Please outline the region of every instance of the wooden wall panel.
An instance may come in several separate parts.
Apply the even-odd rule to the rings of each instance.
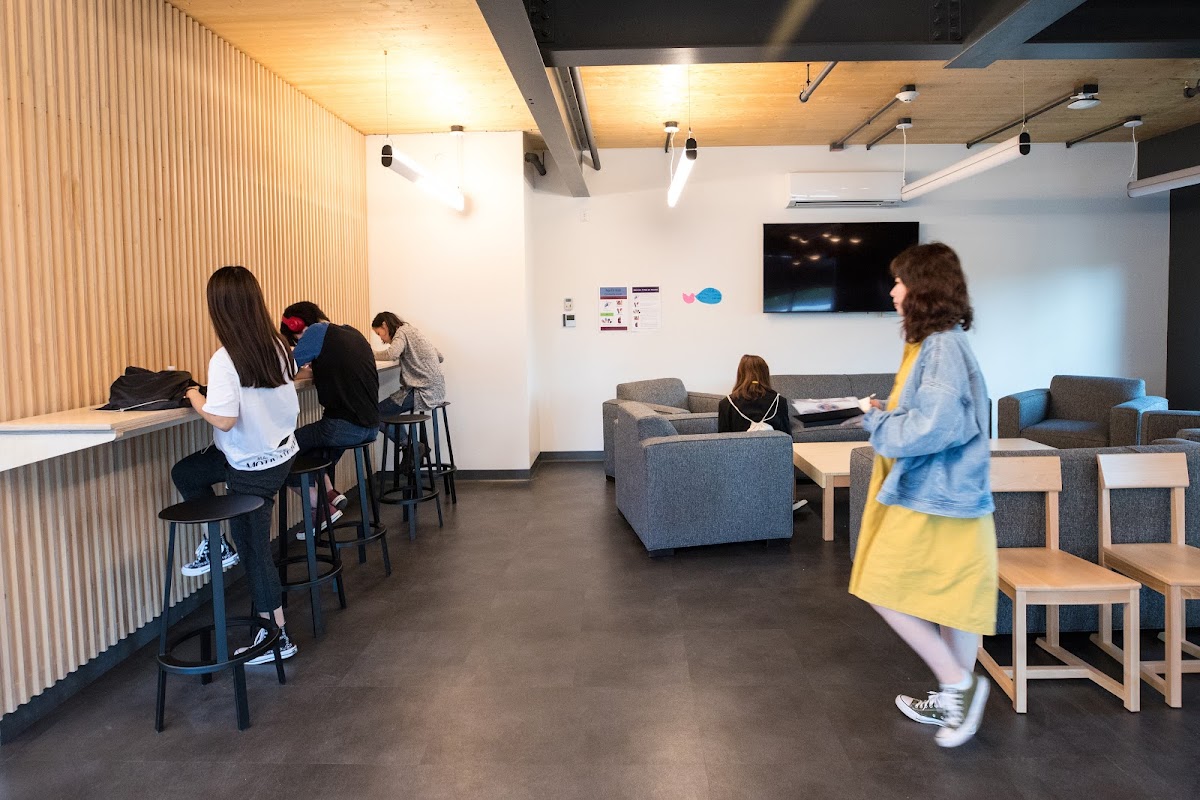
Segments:
[[[244,264],[259,276],[273,314],[293,300],[313,299],[334,319],[367,328],[366,193],[362,135],[184,14],[159,0],[5,0],[0,9],[0,276],[0,421],[103,402],[112,379],[127,365],[188,368],[202,380],[216,342],[205,311],[205,282],[223,264]],[[210,442],[210,429],[196,422],[0,474],[0,711],[11,711],[159,614],[167,531],[155,515],[176,498],[168,474],[173,462]],[[200,580],[177,580],[175,602],[199,589]],[[320,414],[308,392],[302,402],[303,422]],[[187,554],[199,535],[191,530],[181,544]]]

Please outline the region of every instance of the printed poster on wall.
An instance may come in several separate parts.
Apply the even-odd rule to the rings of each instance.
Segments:
[[[625,331],[629,329],[627,318],[627,307],[628,297],[627,286],[617,287],[599,287],[599,331]]]
[[[632,330],[636,332],[655,331],[661,327],[661,299],[660,286],[633,286],[631,293],[631,304],[629,312]]]

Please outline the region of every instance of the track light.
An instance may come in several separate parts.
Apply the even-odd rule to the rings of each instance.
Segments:
[[[1127,188],[1128,196],[1134,198],[1156,193],[1200,184],[1200,165],[1178,170],[1143,179],[1130,182]]]
[[[1071,93],[1057,99],[1029,113],[1015,119],[967,142],[966,146],[968,149],[1016,126],[1021,125],[1047,112],[1064,104],[1068,104],[1068,108],[1077,110],[1090,108],[1099,105],[1100,101],[1097,96],[1099,89],[1098,84],[1083,84]]]
[[[457,211],[462,212],[465,208],[465,198],[461,190],[430,174],[418,163],[406,155],[394,150],[390,144],[385,144],[382,149],[381,158],[382,165],[411,181],[423,191]]]
[[[905,185],[901,190],[901,201],[908,201],[929,192],[971,176],[1009,162],[1029,153],[1031,148],[1031,140],[1028,133],[1023,132],[1018,135],[921,179]]]
[[[915,84],[907,84],[889,101],[881,108],[844,136],[829,145],[830,150],[835,152],[844,150],[847,142],[857,133],[874,122],[880,116],[898,102],[905,103],[912,103],[919,95]]]
[[[1087,133],[1079,137],[1066,141],[1064,145],[1068,148],[1120,127],[1131,128],[1140,127],[1143,123],[1140,115],[1135,115]]]
[[[697,156],[697,139],[690,137],[686,140],[684,153],[674,171],[667,195],[667,202],[670,209],[675,207],[692,170]]]

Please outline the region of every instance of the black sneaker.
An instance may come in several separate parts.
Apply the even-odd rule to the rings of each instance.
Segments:
[[[196,558],[192,561],[182,566],[181,571],[183,575],[193,577],[207,574],[210,570],[207,536],[203,536],[195,552]],[[226,570],[239,563],[239,557],[222,535],[222,570]]]
[[[400,468],[402,473],[406,474],[411,470],[412,454],[411,446],[404,446],[402,453],[401,464]],[[418,442],[419,457],[420,463],[424,461],[429,452],[428,446],[423,442]]]
[[[289,659],[298,652],[298,648],[288,635],[285,625],[280,630],[279,646],[281,659]],[[273,650],[269,650],[256,657],[247,661],[246,665],[257,665],[275,663],[275,654]],[[260,628],[255,638],[254,645],[262,644],[267,635],[267,631]],[[240,648],[237,653],[245,652],[248,648]]]

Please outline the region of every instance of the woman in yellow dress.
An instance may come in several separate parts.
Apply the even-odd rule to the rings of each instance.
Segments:
[[[959,746],[977,731],[988,695],[987,679],[973,674],[980,635],[994,634],[997,594],[997,558],[989,475],[989,400],[983,376],[965,335],[974,320],[965,278],[957,254],[943,243],[912,246],[892,261],[894,305],[903,319],[905,350],[887,405],[874,400],[863,421],[876,455],[849,588],[851,593],[869,603],[932,670],[941,687],[924,701],[901,695],[895,699],[900,710],[915,721],[940,726],[935,739],[943,747]]]

